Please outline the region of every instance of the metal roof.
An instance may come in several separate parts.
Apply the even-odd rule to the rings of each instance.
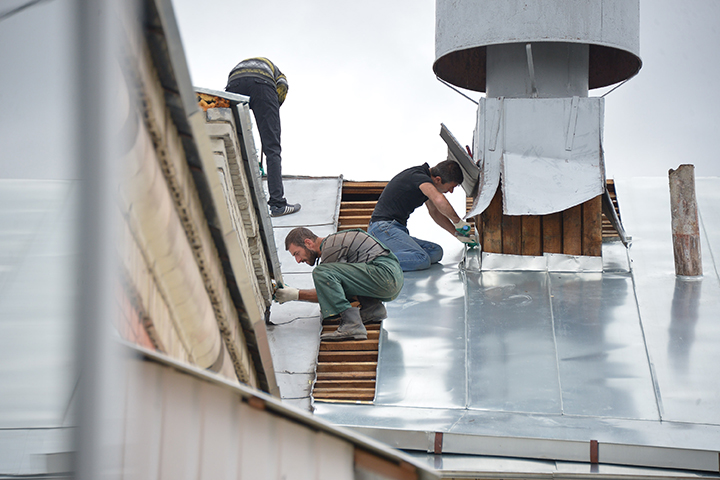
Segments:
[[[493,457],[526,458],[534,473],[547,472],[549,460],[555,473],[567,473],[564,461],[590,465],[594,459],[611,475],[609,464],[632,465],[634,475],[651,467],[719,472],[720,430],[720,325],[717,312],[720,305],[720,285],[714,253],[720,251],[720,178],[697,178],[697,194],[702,227],[703,279],[677,278],[674,273],[668,186],[666,178],[616,179],[616,189],[625,228],[634,240],[629,250],[618,241],[603,244],[603,272],[570,272],[479,269],[478,251],[447,253],[444,262],[426,271],[405,273],[405,286],[399,298],[387,304],[389,316],[381,330],[376,399],[372,405],[314,403],[315,414],[340,425],[349,426],[398,448],[416,452],[432,464],[457,461],[474,471],[489,472]],[[279,339],[291,331],[291,323],[273,328],[272,336]],[[282,319],[293,318],[286,305]],[[505,473],[516,471],[509,461]],[[308,328],[319,328],[305,317]],[[461,462],[455,455],[469,455]]]

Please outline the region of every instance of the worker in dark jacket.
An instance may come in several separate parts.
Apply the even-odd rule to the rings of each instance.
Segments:
[[[470,236],[470,224],[462,220],[444,195],[453,191],[455,187],[463,182],[463,174],[459,164],[451,160],[446,160],[431,168],[427,163],[406,169],[395,176],[384,189],[371,216],[368,232],[386,245],[398,258],[403,271],[410,271],[426,269],[433,263],[439,262],[443,255],[442,247],[438,244],[410,236],[407,226],[408,217],[419,206],[425,204],[432,219],[441,227],[453,235],[463,243],[470,244],[475,242]]]
[[[390,250],[363,230],[349,230],[329,235],[324,238],[318,237],[307,228],[297,227],[289,232],[285,240],[286,249],[293,255],[297,262],[314,266],[320,260],[312,275],[315,289],[300,290],[286,285],[276,290],[275,299],[281,303],[293,300],[319,302],[323,319],[340,315],[340,324],[336,331],[321,335],[321,341],[367,340],[366,324],[380,322],[388,316],[383,302],[395,299],[403,288],[404,278],[398,260]],[[361,307],[352,307],[351,302],[356,297]]]
[[[300,210],[300,204],[289,204],[285,198],[282,180],[281,149],[281,127],[279,109],[286,97],[288,89],[288,83],[284,74],[267,58],[258,57],[244,60],[234,67],[229,75],[226,91],[244,95],[250,97],[249,106],[255,117],[261,140],[262,150],[267,159],[267,184],[270,198],[268,202],[270,209],[271,216],[275,217],[294,213]]]

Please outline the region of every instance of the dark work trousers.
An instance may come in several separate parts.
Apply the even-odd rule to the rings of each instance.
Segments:
[[[282,181],[281,150],[281,128],[279,112],[280,105],[276,88],[272,81],[254,77],[244,77],[231,81],[224,90],[250,97],[249,106],[253,112],[259,132],[263,151],[266,158],[267,170],[267,184],[270,198],[268,204],[272,207],[283,207],[288,203],[284,197],[284,191]]]

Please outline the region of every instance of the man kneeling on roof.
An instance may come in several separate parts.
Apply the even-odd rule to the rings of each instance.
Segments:
[[[382,301],[391,301],[399,295],[404,283],[403,273],[397,258],[392,252],[376,239],[362,230],[347,230],[320,238],[307,228],[298,227],[289,232],[285,240],[285,247],[297,262],[315,266],[319,258],[319,263],[312,273],[315,289],[301,290],[287,286],[276,289],[275,299],[282,304],[293,299],[319,303],[323,320],[340,315],[340,324],[336,331],[321,335],[321,341],[367,340],[366,324],[380,322],[388,316]],[[351,307],[355,296],[361,307]]]

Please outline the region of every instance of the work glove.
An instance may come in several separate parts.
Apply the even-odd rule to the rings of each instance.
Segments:
[[[470,235],[471,231],[471,224],[461,219],[457,223],[453,223],[457,233],[466,237]]]
[[[474,247],[478,246],[478,244],[474,237],[466,236],[459,233],[456,233],[455,237],[461,242],[465,244],[469,247]]]
[[[275,292],[274,299],[281,304],[285,303],[285,302],[298,300],[299,296],[299,289],[291,287],[285,286],[283,287],[279,287]]]

